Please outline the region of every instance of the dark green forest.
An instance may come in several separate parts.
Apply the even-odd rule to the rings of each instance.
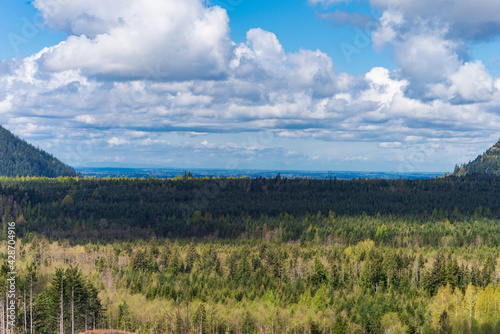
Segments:
[[[74,169],[64,164],[51,155],[33,146],[25,141],[20,139],[4,128],[0,126],[0,176],[44,176],[48,177],[69,176],[76,176]]]
[[[60,238],[113,240],[117,238],[126,239],[151,236],[177,238],[206,237],[237,238],[243,235],[261,235],[265,224],[268,229],[283,227],[285,240],[299,240],[311,223],[321,230],[331,211],[348,222],[350,217],[366,216],[404,219],[411,223],[432,226],[433,222],[446,219],[453,223],[467,221],[480,217],[500,219],[500,203],[497,196],[500,192],[500,177],[484,175],[461,177],[450,177],[427,180],[340,180],[288,179],[278,176],[272,179],[226,178],[192,178],[186,175],[171,179],[128,179],[60,178],[56,179],[38,178],[0,178],[0,214],[19,221],[18,227],[22,230],[39,233],[49,237]],[[352,243],[374,235],[374,227],[356,233],[361,233]]]

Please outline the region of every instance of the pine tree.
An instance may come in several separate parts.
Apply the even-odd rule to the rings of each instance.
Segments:
[[[452,332],[452,330],[449,317],[447,311],[443,311],[439,319],[439,333],[442,334],[451,334]]]
[[[33,284],[34,282],[35,284],[38,279],[37,272],[37,267],[35,262],[31,262],[28,266],[28,275],[30,283],[30,334],[34,334],[33,319]]]
[[[192,269],[196,260],[197,260],[199,256],[196,250],[196,247],[194,243],[195,242],[191,242],[188,248],[188,250],[186,258],[186,264],[185,268],[186,272],[191,272]]]
[[[61,278],[60,295],[60,302],[59,300],[60,306],[59,320],[60,326],[60,334],[64,334],[64,277],[63,275],[65,274],[62,274],[60,280]]]
[[[363,266],[360,277],[360,282],[361,286],[368,287],[374,287],[378,286],[379,282],[384,282],[385,278],[383,273],[382,266],[383,260],[384,258],[380,251],[373,248],[368,252],[368,256]]]
[[[33,317],[33,328],[32,326],[33,333],[44,334],[51,334],[57,332],[57,306],[55,309],[53,302],[53,297],[50,290],[46,289],[41,292],[34,298]]]
[[[207,313],[204,304],[201,304],[198,308],[194,314],[193,319],[193,325],[195,333],[203,334],[205,333],[209,333],[208,323],[207,318]]]
[[[491,283],[492,279],[493,274],[494,275],[496,267],[496,259],[492,256],[491,256],[486,259],[481,276],[482,276],[482,280],[481,285],[484,287]]]
[[[445,279],[443,283],[444,284],[451,285],[452,289],[458,285],[459,273],[460,268],[456,259],[455,258],[451,258],[451,253],[446,264],[445,273]]]
[[[323,264],[318,257],[314,257],[313,268],[313,273],[310,278],[311,283],[314,285],[319,285],[323,283],[327,278],[327,276],[325,268]]]
[[[120,328],[123,328],[123,331],[127,331],[127,329],[130,329],[129,309],[129,307],[125,301],[123,303],[119,305],[118,315],[120,323]]]
[[[335,320],[335,322],[333,328],[335,334],[346,334],[347,332],[347,321],[340,315],[338,315]]]
[[[247,310],[244,317],[241,327],[242,328],[241,333],[244,334],[251,334],[255,332],[255,327],[254,322],[248,310]]]
[[[251,271],[250,264],[248,258],[245,254],[240,255],[240,260],[237,266],[237,275],[236,273],[237,278],[241,281],[241,284],[245,284],[247,282],[251,275]]]

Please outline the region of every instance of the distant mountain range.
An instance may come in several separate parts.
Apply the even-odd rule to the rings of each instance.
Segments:
[[[459,176],[463,176],[469,174],[479,174],[477,173],[487,174],[500,175],[500,139],[498,142],[484,153],[480,155],[474,160],[468,163],[461,166],[456,165],[453,175]]]
[[[76,176],[75,170],[71,167],[63,163],[48,153],[37,148],[16,136],[6,129],[0,126],[0,176],[44,176],[48,177],[69,176]]]

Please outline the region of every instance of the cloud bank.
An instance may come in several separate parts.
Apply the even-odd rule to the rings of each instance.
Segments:
[[[145,164],[197,165],[197,161],[215,161],[217,157],[229,161],[233,158],[244,162],[260,159],[298,163],[320,157],[325,165],[343,161],[398,160],[393,156],[403,152],[406,160],[428,159],[430,155],[493,140],[500,125],[500,80],[490,75],[481,61],[469,59],[465,44],[469,41],[495,37],[498,33],[498,2],[482,0],[471,5],[458,0],[450,2],[446,10],[427,1],[407,1],[371,0],[372,6],[383,11],[371,36],[374,49],[392,48],[397,71],[376,66],[362,76],[336,72],[334,59],[319,50],[301,50],[292,54],[286,51],[274,33],[258,28],[249,30],[243,43],[234,43],[229,36],[229,17],[219,6],[208,6],[200,0],[149,0],[55,2],[51,0],[37,0],[33,2],[43,15],[47,25],[67,33],[67,40],[24,59],[3,60],[0,67],[0,112],[8,128],[54,152],[62,152],[62,158],[73,164],[131,162],[131,152],[142,157]],[[355,143],[373,143],[380,153],[344,151],[330,148],[332,142]],[[331,19],[362,23],[366,18],[333,12]],[[335,6],[339,1],[313,0],[312,5]],[[294,146],[319,144],[320,152],[304,147],[298,154]],[[414,158],[420,150],[426,151],[424,158]],[[387,156],[382,155],[383,150],[391,150]]]

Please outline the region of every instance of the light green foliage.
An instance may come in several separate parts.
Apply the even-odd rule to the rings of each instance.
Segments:
[[[399,319],[398,314],[394,312],[389,312],[391,313],[386,313],[381,319],[381,327],[382,333],[387,334],[404,334],[408,332],[408,328],[402,325]]]
[[[86,305],[101,306],[103,311],[98,324],[112,321],[113,327],[142,333],[157,329],[162,333],[166,325],[170,332],[194,331],[202,333],[222,333],[231,328],[251,334],[261,328],[273,328],[276,333],[284,331],[335,333],[406,333],[457,329],[497,327],[497,289],[487,285],[497,281],[495,260],[498,255],[493,249],[459,249],[452,253],[440,253],[430,248],[419,249],[378,246],[368,239],[349,247],[337,244],[329,245],[300,244],[265,241],[177,240],[152,239],[148,241],[120,242],[109,244],[74,246],[52,243],[38,236],[24,242],[25,258],[36,258],[41,250],[46,258],[51,258],[52,264],[41,257],[43,271],[38,282],[34,299],[37,333],[54,333],[57,329],[57,318],[62,277],[65,288],[64,297],[65,323],[69,327],[71,287],[75,287],[75,296],[78,328],[84,325],[82,297],[90,298]],[[95,257],[96,263],[79,270],[73,265],[60,270],[68,259],[83,259],[82,251]],[[27,263],[21,265],[22,276],[29,268]]]
[[[375,239],[381,242],[381,243],[385,242],[388,236],[387,228],[385,224],[383,224],[378,228],[377,228],[375,236]]]
[[[74,199],[73,201],[72,195],[71,197],[68,193],[68,195],[66,195],[63,199],[61,203],[63,205],[70,205],[74,204]]]

